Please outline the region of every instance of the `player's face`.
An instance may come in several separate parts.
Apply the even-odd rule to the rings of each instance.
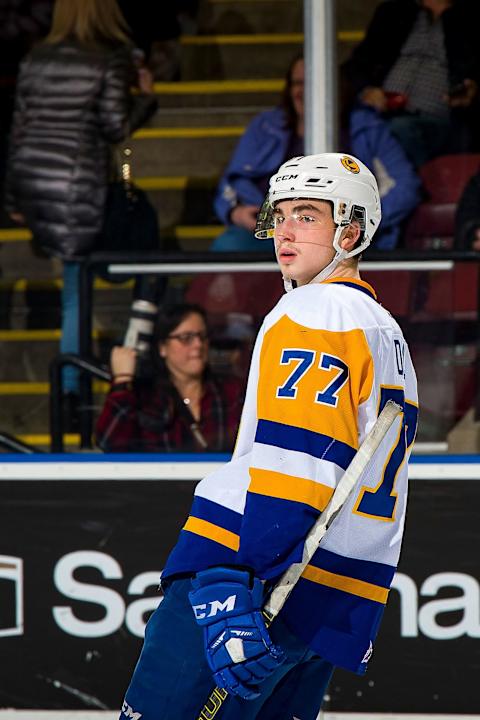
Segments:
[[[199,378],[203,373],[207,362],[209,345],[206,325],[202,316],[196,313],[192,313],[185,318],[170,334],[166,340],[160,345],[159,350],[170,373],[177,377],[181,376],[185,379]]]
[[[327,201],[307,199],[296,199],[279,202],[275,207],[274,216],[275,229],[274,234],[276,256],[284,278],[294,280],[300,285],[305,285],[331,262],[335,254],[333,246],[333,239],[336,226],[333,220],[331,205]]]

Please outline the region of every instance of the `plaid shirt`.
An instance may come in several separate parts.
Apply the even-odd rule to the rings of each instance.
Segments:
[[[410,111],[422,111],[439,117],[448,115],[449,109],[444,97],[448,91],[448,71],[442,18],[432,21],[429,14],[426,10],[420,10],[416,21],[401,50],[400,55],[385,79],[382,88],[387,91],[403,93],[409,97],[406,108]]]
[[[204,391],[201,401],[201,418],[197,425],[207,444],[206,448],[201,446],[190,427],[189,415],[182,407],[182,400],[172,383],[161,381],[154,384],[135,384],[133,388],[126,386],[112,386],[96,425],[96,440],[99,447],[105,452],[230,452],[233,448],[238,428],[244,395],[242,383],[236,378],[209,378],[204,382]]]

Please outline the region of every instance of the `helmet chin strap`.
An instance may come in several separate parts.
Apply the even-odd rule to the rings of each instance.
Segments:
[[[330,277],[340,262],[349,257],[350,257],[350,253],[340,247],[339,242],[345,226],[340,224],[336,229],[333,241],[333,246],[336,252],[335,256],[328,265],[310,280],[308,284],[321,282]],[[286,293],[297,287],[297,280],[283,277],[283,282]]]

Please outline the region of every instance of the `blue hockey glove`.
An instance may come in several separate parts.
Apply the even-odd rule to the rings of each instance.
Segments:
[[[198,624],[203,627],[206,658],[218,686],[245,699],[253,699],[260,696],[256,686],[275,671],[285,660],[285,652],[272,643],[260,610],[263,596],[263,587],[261,581],[255,577],[252,587],[249,572],[229,568],[219,567],[199,572],[192,582],[193,589],[188,595]]]

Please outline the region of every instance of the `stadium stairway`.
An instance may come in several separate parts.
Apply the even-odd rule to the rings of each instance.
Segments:
[[[276,104],[283,86],[284,73],[291,58],[302,49],[303,10],[301,0],[200,0],[197,34],[181,38],[181,81],[154,85],[159,101],[159,110],[149,124],[136,133],[131,142],[133,178],[147,192],[158,213],[163,247],[184,251],[205,250],[222,228],[213,214],[212,201],[218,179],[247,123],[257,113]],[[61,288],[61,265],[57,260],[37,257],[32,251],[28,229],[15,227],[2,215],[0,228],[0,429],[39,447],[48,446],[48,364],[58,351],[59,331],[59,299]],[[94,296],[94,343],[96,353],[105,359],[112,343],[120,339],[124,331],[131,299],[131,282],[114,285],[96,279]],[[378,2],[338,1],[338,55],[340,62],[362,36],[362,30]],[[106,385],[96,383],[95,403],[99,405]],[[75,446],[76,436],[67,436],[67,445]]]

